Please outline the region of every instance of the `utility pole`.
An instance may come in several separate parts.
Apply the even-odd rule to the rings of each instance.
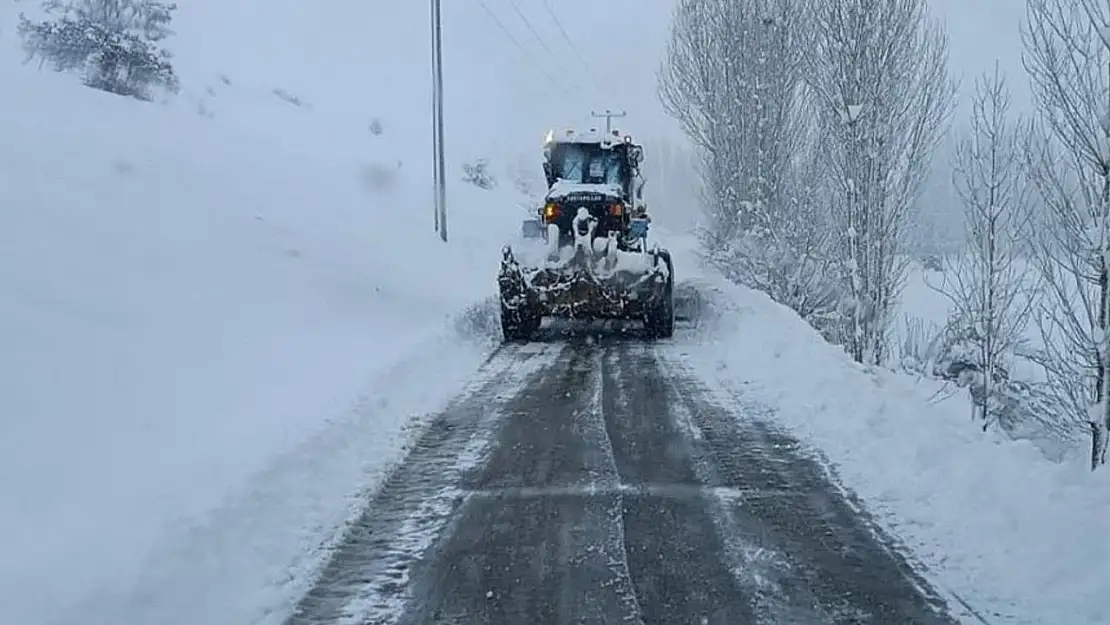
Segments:
[[[447,241],[447,225],[445,179],[444,130],[442,60],[441,19],[440,0],[431,0],[432,67],[433,79],[433,146],[435,197],[435,224],[442,240]]]
[[[607,109],[604,113],[591,112],[592,117],[597,118],[606,118],[606,135],[611,134],[612,127],[612,118],[619,118],[624,117],[628,114],[625,110],[618,113],[614,113]]]
[[[432,0],[430,15],[431,56],[432,78],[432,113],[433,165],[433,207],[434,227],[437,234],[440,230],[440,221],[438,195],[440,183],[438,164],[438,156],[439,146],[436,119],[436,112],[439,100],[439,92],[436,82],[436,61],[439,44],[436,34],[438,30],[438,23],[436,17],[435,0]]]

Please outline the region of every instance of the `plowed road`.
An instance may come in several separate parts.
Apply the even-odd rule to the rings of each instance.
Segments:
[[[667,347],[632,338],[569,336],[501,348],[486,365],[477,384],[431,422],[420,441],[379,492],[370,495],[360,521],[352,526],[310,592],[300,601],[289,623],[452,624],[781,624],[872,623],[877,625],[954,623],[933,591],[885,542],[819,466],[798,444],[761,417],[722,403],[667,354]],[[514,382],[512,372],[532,372]]]

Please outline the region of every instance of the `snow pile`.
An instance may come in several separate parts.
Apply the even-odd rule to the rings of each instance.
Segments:
[[[830,345],[788,309],[755,292],[728,284],[708,271],[699,271],[692,253],[675,261],[680,281],[693,282],[708,303],[693,345],[675,346],[690,365],[727,390],[728,400],[770,409],[774,417],[825,454],[847,487],[861,495],[881,522],[913,550],[942,589],[960,596],[992,623],[1066,623],[1070,625],[1110,623],[1105,602],[1110,569],[1110,541],[1105,540],[1105,519],[1110,518],[1110,485],[1106,471],[1092,475],[1081,461],[1061,466],[1048,461],[1029,443],[1013,442],[996,433],[982,434],[971,420],[966,394],[935,402],[939,384],[885,371],[870,372],[851,362],[841,349]]]
[[[244,516],[239,525],[297,540],[218,541],[224,563],[249,562],[254,549],[267,552],[254,576],[230,567],[207,569],[210,595],[193,594],[190,601],[234,616],[284,564],[313,548],[343,515],[344,496],[369,483],[399,454],[412,414],[432,409],[461,386],[491,347],[488,307],[472,307],[494,292],[498,245],[520,227],[509,215],[512,198],[455,184],[451,200],[457,211],[449,246],[434,237],[427,190],[400,177],[388,193],[366,186],[357,161],[338,162],[302,155],[278,137],[244,133],[190,111],[137,102],[82,87],[71,77],[0,62],[0,80],[6,87],[0,122],[0,415],[0,489],[5,495],[0,521],[0,623],[98,622],[88,600],[126,591],[134,580],[158,578],[146,565],[148,554],[185,534],[209,531],[192,527],[211,512],[214,525],[233,508]],[[187,563],[203,559],[184,550],[179,561],[158,564],[181,569],[153,593],[189,576]],[[461,341],[456,328],[465,326],[482,335]],[[150,604],[170,602],[148,595]]]

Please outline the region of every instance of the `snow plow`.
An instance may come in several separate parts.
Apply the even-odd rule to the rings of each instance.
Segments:
[[[498,277],[502,332],[506,341],[528,340],[539,328],[544,317],[575,319],[622,319],[642,321],[650,337],[670,338],[674,331],[674,277],[670,253],[649,240],[650,217],[642,199],[643,179],[638,168],[643,158],[643,148],[618,131],[603,133],[593,130],[580,134],[570,130],[559,139],[549,132],[544,147],[544,169],[548,188],[536,219],[526,221],[522,227],[524,237],[544,240],[542,257],[531,262],[518,256],[509,245],[504,248]]]

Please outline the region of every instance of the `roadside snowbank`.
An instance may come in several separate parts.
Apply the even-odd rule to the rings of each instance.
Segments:
[[[910,548],[943,590],[959,595],[991,623],[1092,625],[1110,622],[1106,607],[1107,581],[1110,577],[1110,543],[1105,536],[1105,519],[1110,518],[1110,478],[1106,471],[1092,475],[1080,461],[1062,466],[1048,461],[1029,443],[1015,442],[995,433],[982,434],[971,421],[965,395],[938,402],[932,399],[940,384],[884,371],[870,372],[852,362],[841,350],[828,344],[792,312],[758,293],[729,284],[707,270],[699,272],[693,255],[685,253],[675,270],[696,285],[709,304],[700,330],[681,334],[674,348],[691,367],[728,390],[728,400],[769,408],[777,419],[826,456],[845,485],[861,496],[882,524]]]
[[[406,421],[451,396],[490,349],[488,338],[464,338],[456,328],[458,311],[492,294],[500,241],[516,233],[520,224],[504,217],[515,199],[456,185],[451,199],[459,210],[449,246],[434,237],[426,194],[399,174],[388,189],[368,184],[357,161],[341,165],[301,155],[279,137],[245,134],[194,113],[125,99],[80,87],[72,77],[0,63],[0,81],[7,86],[0,114],[0,387],[0,490],[4,495],[0,525],[0,622],[48,623],[95,594],[122,592],[143,575],[147,553],[227,501],[259,492],[295,511],[268,528],[297,533],[321,510],[343,508],[342,496],[366,484],[398,455]],[[351,454],[330,458],[324,442],[305,470],[266,482],[276,458],[340,433],[361,443],[358,472],[350,472]],[[336,479],[313,487],[319,500],[293,501],[302,483]],[[292,546],[307,549],[328,530],[323,523]],[[244,556],[268,539],[221,545]],[[396,362],[411,358],[407,376],[397,372]],[[98,614],[84,611],[80,622],[96,622]],[[193,595],[198,605],[220,598]]]

